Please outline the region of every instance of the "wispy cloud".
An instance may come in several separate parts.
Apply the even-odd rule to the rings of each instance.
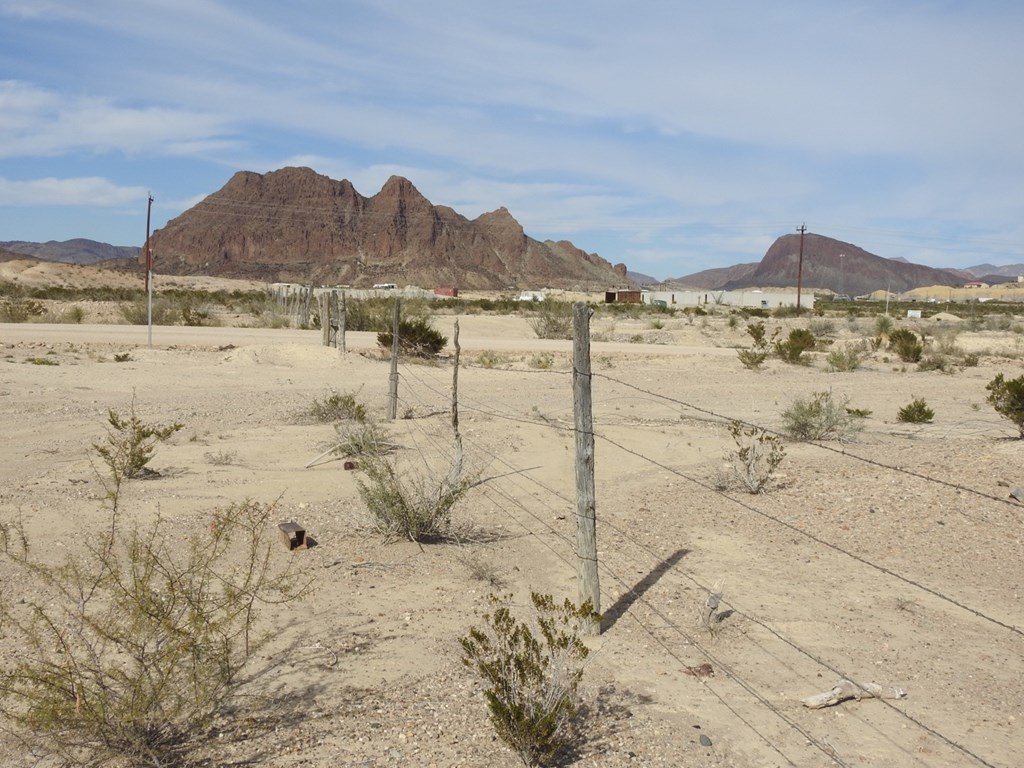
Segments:
[[[134,203],[145,199],[148,192],[145,188],[119,186],[104,178],[88,177],[84,178],[45,178],[23,181],[0,178],[0,206],[39,206],[44,205],[71,206],[110,207]]]
[[[233,170],[266,170],[302,163],[373,195],[390,174],[406,175],[428,197],[472,217],[505,205],[535,237],[570,237],[584,250],[678,274],[724,261],[756,261],[773,238],[804,222],[823,234],[848,232],[889,255],[940,261],[943,251],[929,237],[945,237],[947,258],[962,258],[959,242],[1005,259],[1024,259],[1009,243],[1023,241],[1024,107],[1016,80],[1024,67],[1024,5],[994,0],[968,4],[817,3],[806,0],[712,4],[652,2],[628,10],[613,0],[555,3],[530,0],[501,7],[444,0],[348,0],[344,4],[181,0],[175,4],[118,0],[0,0],[0,149],[8,180],[97,176],[129,189],[151,183],[165,200],[187,201],[222,185]]]

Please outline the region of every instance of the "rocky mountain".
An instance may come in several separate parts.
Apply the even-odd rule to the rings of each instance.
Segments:
[[[1015,281],[1020,276],[1024,276],[1024,264],[1015,264],[998,266],[987,263],[966,268],[966,270],[977,279],[991,284],[997,282],[1006,282]]]
[[[118,259],[133,259],[138,257],[140,248],[131,246],[117,246],[82,238],[63,241],[50,241],[43,243],[20,241],[0,242],[0,249],[33,257],[41,260],[88,265]]]
[[[306,168],[286,168],[265,174],[237,172],[224,187],[152,234],[155,271],[166,274],[197,274],[265,280],[365,287],[381,282],[476,289],[579,287],[595,290],[627,283],[625,264],[614,266],[595,254],[586,253],[568,242],[539,241],[529,237],[508,210],[503,207],[470,220],[448,207],[432,205],[408,180],[393,175],[376,195],[364,198],[348,180],[336,181]]]
[[[935,285],[958,285],[973,278],[969,273],[960,270],[940,269],[910,263],[902,259],[887,259],[868,252],[855,245],[820,235],[808,233],[804,236],[802,284],[806,290],[825,289],[842,294],[857,295],[887,288],[894,292],[902,292],[917,287]],[[792,287],[797,285],[799,265],[800,237],[797,233],[777,238],[759,263],[739,265],[725,270],[709,270],[672,281],[707,289],[731,290],[752,287]]]

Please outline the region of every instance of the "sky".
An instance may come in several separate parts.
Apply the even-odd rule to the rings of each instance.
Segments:
[[[365,197],[375,194],[392,174],[407,177],[432,203],[448,205],[469,218],[505,206],[535,239],[563,240],[658,279],[760,260],[773,241],[805,224],[808,231],[853,243],[875,254],[943,268],[1024,263],[1024,4],[1017,0],[725,0],[715,3],[680,0],[506,0],[88,0],[0,0],[0,241],[88,238],[117,245],[141,245],[145,238],[147,199],[152,194],[154,230],[223,186],[234,173],[304,165],[335,179],[348,178]]]

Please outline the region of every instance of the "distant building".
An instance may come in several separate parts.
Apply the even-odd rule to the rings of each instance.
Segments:
[[[963,287],[969,289],[982,288],[986,288],[990,287],[989,284],[983,282],[977,281],[969,281],[964,283]]]
[[[796,307],[798,295],[794,292],[750,290],[726,291],[708,291],[690,290],[672,291],[650,290],[641,292],[643,303],[672,307],[703,307],[717,305],[752,308],[771,309],[782,307]],[[814,305],[814,292],[806,292],[801,295],[800,303],[801,309],[811,309]]]

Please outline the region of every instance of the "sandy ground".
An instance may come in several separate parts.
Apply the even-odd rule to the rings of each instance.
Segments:
[[[820,352],[806,368],[771,361],[759,373],[742,368],[734,350],[749,339],[716,317],[707,323],[672,320],[658,330],[641,320],[596,323],[592,348],[599,559],[604,623],[585,672],[586,737],[571,764],[583,766],[921,766],[1018,766],[1024,750],[1024,511],[1008,494],[1024,481],[1017,431],[985,403],[985,385],[997,372],[1020,376],[1019,341],[1009,332],[962,333],[957,343],[982,353],[980,365],[952,373],[922,372],[878,352],[854,373],[829,373]],[[20,515],[44,559],[75,551],[105,523],[89,445],[102,438],[106,411],[135,403],[145,420],[186,425],[152,460],[158,477],[130,482],[123,507],[142,522],[163,515],[175,536],[203,529],[212,509],[242,500],[277,501],[277,516],[303,524],[318,546],[276,556],[295,560],[317,589],[305,600],[263,613],[276,638],[255,663],[281,709],[274,730],[226,723],[210,745],[209,765],[328,766],[516,766],[519,760],[492,735],[479,682],[461,664],[457,639],[476,623],[491,591],[509,592],[524,613],[530,589],[576,599],[574,446],[569,342],[537,341],[522,318],[461,317],[460,413],[468,467],[485,478],[455,511],[477,534],[461,544],[386,544],[358,529],[357,476],[336,460],[305,466],[334,443],[333,426],[298,422],[294,415],[331,391],[354,393],[384,422],[389,370],[371,334],[349,334],[347,354],[321,347],[319,331],[157,327],[150,349],[145,328],[108,325],[0,325],[0,515]],[[763,495],[717,490],[715,480],[732,445],[725,423],[733,417],[777,429],[792,398],[826,390],[871,413],[855,441],[817,445],[788,443],[776,483]],[[401,365],[399,419],[386,423],[406,467],[444,464],[450,453],[451,358],[438,364]],[[906,690],[905,699],[852,701],[820,711],[804,708],[800,699],[830,688],[842,676]],[[896,409],[921,396],[936,412],[935,422],[920,427],[896,422]],[[714,584],[723,583],[725,619],[709,632],[697,614]],[[868,336],[870,325],[837,321],[837,342]],[[31,765],[3,739],[0,765]],[[33,589],[0,571],[5,593]],[[0,665],[17,653],[0,635]],[[710,664],[713,677],[694,677],[687,668]],[[438,327],[449,334],[455,318],[439,318]],[[475,577],[489,569],[500,588]]]

